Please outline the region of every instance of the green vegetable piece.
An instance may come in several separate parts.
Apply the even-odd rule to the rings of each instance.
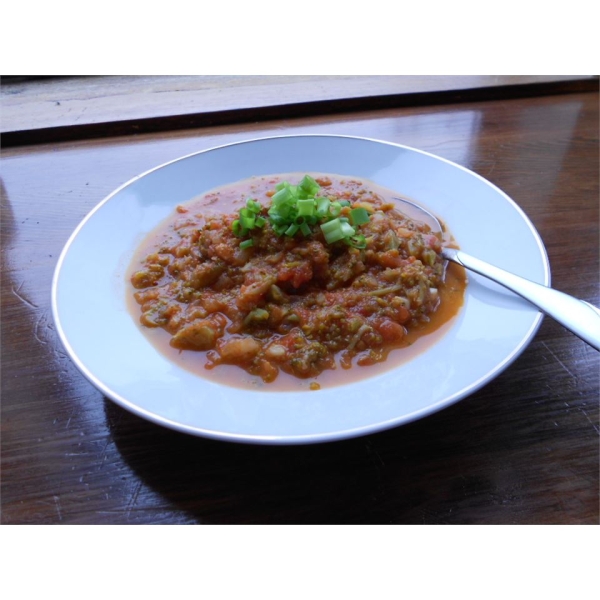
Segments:
[[[328,198],[324,197],[316,198],[316,214],[320,217],[324,217],[328,215],[331,202]]]
[[[300,224],[300,230],[303,234],[305,237],[311,235],[312,231],[309,226],[306,222],[302,222],[304,223]]]
[[[252,212],[256,214],[260,213],[262,207],[256,200],[249,198],[248,197],[246,204],[246,208]]]
[[[330,215],[335,218],[339,216],[341,212],[342,206],[340,202],[336,201],[332,202],[331,202],[329,210]]]
[[[315,202],[313,198],[308,198],[306,199],[299,199],[297,202],[298,216],[313,216],[315,209]]]
[[[369,222],[370,218],[368,211],[362,207],[361,207],[350,210],[350,220],[352,224],[357,226]]]
[[[326,242],[329,244],[335,243],[337,241],[344,239],[346,236],[342,229],[342,224],[339,219],[334,219],[325,223],[320,226],[325,238]]]
[[[354,235],[355,235],[356,231],[355,230],[347,221],[342,221],[340,218],[340,226],[342,231],[344,235],[344,237],[348,237],[348,238]]]
[[[253,246],[254,243],[252,239],[248,239],[241,242],[240,243],[240,248],[245,249]]]
[[[346,239],[346,243],[355,248],[360,249],[366,248],[367,242],[365,236],[361,234],[357,234]]]
[[[272,202],[273,206],[279,207],[283,204],[288,202],[293,199],[293,195],[289,187],[285,187],[275,193],[272,197]]]
[[[308,195],[314,197],[316,193],[320,190],[320,186],[312,177],[307,174],[303,178],[298,187]]]
[[[243,227],[241,221],[239,220],[234,220],[232,224],[232,231],[234,235],[238,237],[242,237],[246,235],[248,231],[247,230],[247,229]]]
[[[248,216],[241,216],[240,220],[242,227],[251,230],[255,227],[255,218],[253,215],[252,217]]]
[[[299,225],[294,223],[295,224],[290,225],[285,231],[285,235],[292,237],[300,228],[300,226]]]

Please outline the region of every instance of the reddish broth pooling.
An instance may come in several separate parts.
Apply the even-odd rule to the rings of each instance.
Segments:
[[[129,273],[143,329],[166,332],[152,337],[164,351],[166,339],[173,355],[187,355],[187,364],[202,365],[208,377],[230,365],[245,370],[257,382],[306,381],[311,378],[310,389],[317,389],[324,378],[328,383],[343,383],[348,372],[365,371],[354,367],[381,364],[395,348],[412,355],[408,348],[444,324],[456,313],[462,304],[466,280],[462,269],[447,268],[439,254],[443,240],[426,225],[410,220],[395,208],[392,192],[365,180],[324,174],[311,174],[322,187],[317,195],[350,202],[342,214],[359,205],[368,209],[370,220],[358,228],[366,240],[366,248],[355,248],[342,241],[327,244],[318,225],[312,227],[311,235],[277,236],[269,223],[248,233],[244,238],[254,240],[251,248],[240,248],[241,239],[233,234],[232,224],[249,197],[255,199],[264,207],[261,214],[265,219],[275,185],[283,180],[298,183],[304,174],[288,174],[253,178],[214,190],[177,209],[176,215],[153,232],[138,251]]]

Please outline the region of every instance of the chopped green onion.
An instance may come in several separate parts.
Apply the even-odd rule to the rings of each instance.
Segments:
[[[241,224],[240,220],[234,220],[232,224],[232,230],[234,234],[234,235],[239,237],[245,235],[246,233],[243,228]]]
[[[337,229],[341,229],[340,224],[341,226],[339,219],[335,219],[321,224],[321,229],[325,235]]]
[[[256,214],[257,214],[262,210],[262,206],[255,200],[251,198],[248,198],[246,204],[246,208],[252,212]]]
[[[255,217],[243,216],[241,216],[240,220],[242,227],[247,229],[250,230],[254,228],[255,226]]]
[[[311,216],[314,214],[315,206],[315,202],[313,198],[309,198],[305,199],[299,199],[297,202],[298,216]]]
[[[366,248],[367,242],[365,236],[361,234],[357,234],[350,237],[345,240],[349,245],[355,248],[360,249]]]
[[[275,193],[271,198],[273,206],[279,206],[287,202],[293,198],[292,192],[291,192],[289,187],[284,187]]]
[[[299,184],[299,188],[306,193],[308,197],[314,197],[317,192],[319,191],[320,187],[318,183],[314,179],[308,175],[305,175],[303,179]]]
[[[342,224],[339,219],[334,219],[325,223],[320,226],[325,238],[326,242],[330,244],[343,239],[347,237],[342,228]]]
[[[355,229],[347,222],[340,220],[340,226],[341,230],[344,235],[344,237],[348,238],[352,236],[356,233]]]
[[[321,197],[316,199],[316,212],[319,217],[325,217],[329,212],[330,205],[331,203],[329,199],[325,197]]]
[[[300,231],[304,234],[302,235],[307,236],[311,234],[313,232],[312,231],[309,226],[306,222],[303,222],[300,226]]]
[[[300,226],[299,225],[294,223],[295,224],[290,225],[285,231],[285,235],[292,237],[300,228]]]
[[[350,220],[353,225],[361,225],[369,222],[370,218],[368,211],[362,207],[358,207],[360,208],[355,208],[350,211]]]
[[[332,201],[329,210],[330,215],[335,218],[339,216],[341,212],[342,206],[340,202],[336,201],[333,202]]]
[[[256,228],[263,228],[269,222],[272,229],[278,236],[286,235],[292,238],[299,230],[305,237],[313,234],[312,226],[320,225],[327,243],[334,243],[341,240],[354,248],[365,248],[367,242],[364,236],[357,232],[358,227],[368,222],[370,217],[368,211],[362,207],[352,209],[341,216],[344,207],[351,207],[351,202],[345,199],[339,201],[335,196],[317,197],[321,189],[317,181],[309,175],[305,175],[298,185],[293,185],[287,181],[283,181],[276,185],[267,214],[263,213],[264,208],[255,198],[247,198],[244,207],[239,210],[239,218],[233,221],[231,227],[234,235],[243,238]],[[247,239],[240,242],[240,248],[248,248],[253,246],[253,239]]]
[[[269,219],[272,225],[275,226],[280,225],[284,225],[288,222],[287,221],[283,216],[274,211],[269,210]]]
[[[244,237],[252,230],[257,227],[263,227],[267,220],[259,214],[264,209],[259,202],[252,198],[248,198],[244,207],[239,210],[239,218],[233,221],[231,227],[233,234],[238,237]],[[240,243],[240,247],[245,248],[252,246],[252,240],[245,240]]]

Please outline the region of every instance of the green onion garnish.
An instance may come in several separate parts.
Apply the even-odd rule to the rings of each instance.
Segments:
[[[250,216],[244,215],[240,217],[240,222],[243,228],[250,230],[254,228],[255,226],[255,216]]]
[[[350,210],[350,220],[353,225],[361,225],[368,222],[370,218],[367,210],[362,207],[361,207]]]
[[[240,237],[246,234],[243,230],[240,220],[234,220],[232,224],[232,230],[235,236]]]
[[[306,222],[303,222],[300,226],[300,231],[302,232],[305,237],[309,235],[311,235],[312,231],[309,226]]]
[[[331,244],[341,240],[350,235],[354,235],[355,232],[353,228],[346,223],[344,223],[337,218],[322,224],[320,226],[324,236],[328,244]],[[349,230],[344,231],[344,225],[350,228],[351,232],[347,231]]]
[[[342,208],[342,204],[338,201],[335,201],[330,204],[329,212],[334,218],[339,216],[341,212]]]
[[[252,212],[252,213],[257,214],[262,210],[262,206],[255,200],[250,198],[248,198],[246,204],[247,211],[248,210]]]
[[[348,200],[338,200],[318,195],[321,189],[317,181],[306,174],[297,186],[284,181],[277,184],[266,215],[262,205],[254,199],[248,197],[245,207],[239,210],[239,218],[232,222],[232,232],[238,237],[245,237],[254,229],[264,227],[268,222],[276,235],[293,237],[299,231],[306,237],[313,234],[313,226],[319,225],[328,244],[343,240],[347,244],[356,248],[366,248],[365,236],[357,232],[357,228],[369,221],[369,213],[363,206],[347,211],[351,204]],[[240,242],[240,247],[245,248],[251,247],[254,242],[250,239]]]
[[[365,236],[361,234],[357,234],[350,237],[346,238],[346,242],[350,245],[355,248],[360,249],[366,248],[366,244],[367,245]]]
[[[309,175],[305,175],[299,186],[302,192],[306,193],[307,197],[314,197],[320,189],[320,185]]]
[[[297,202],[298,216],[312,216],[315,212],[315,203],[314,198],[308,198],[306,199],[299,199]]]
[[[286,229],[284,233],[288,236],[293,237],[300,227],[297,223],[293,223]]]
[[[316,212],[317,216],[321,217],[325,217],[329,212],[330,205],[331,203],[329,199],[325,197],[320,197],[316,199]]]

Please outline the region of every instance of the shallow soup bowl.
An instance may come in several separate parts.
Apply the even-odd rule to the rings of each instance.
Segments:
[[[92,384],[118,405],[150,421],[189,434],[230,441],[271,444],[313,443],[354,437],[402,425],[449,406],[485,385],[510,365],[528,345],[541,323],[542,313],[517,296],[475,274],[470,274],[463,306],[434,343],[405,362],[376,373],[362,366],[359,380],[317,390],[269,391],[268,386],[223,385],[182,368],[150,344],[128,309],[129,283],[125,274],[141,241],[178,206],[212,189],[254,176],[293,172],[331,173],[370,180],[426,207],[444,221],[462,249],[500,267],[547,286],[550,281],[548,260],[542,241],[528,218],[513,200],[488,181],[465,168],[428,153],[397,144],[363,138],[328,135],[299,135],[257,139],[221,146],[179,158],[133,178],[101,201],[76,229],[63,250],[55,272],[52,289],[53,314],[61,340],[75,364]]]

